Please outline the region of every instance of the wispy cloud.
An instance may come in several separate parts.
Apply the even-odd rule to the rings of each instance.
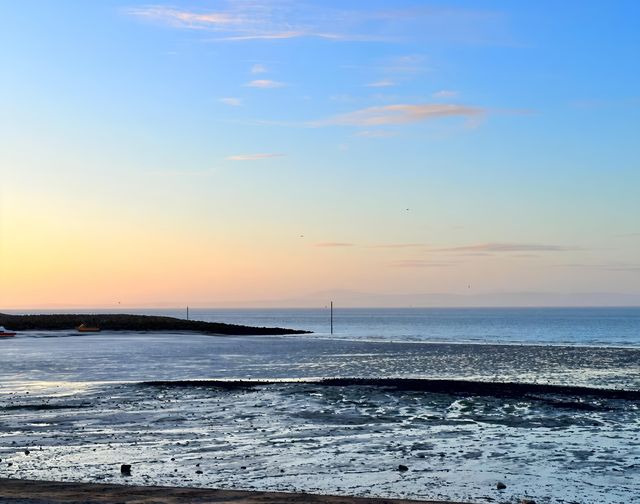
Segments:
[[[248,82],[245,86],[248,87],[267,89],[286,87],[286,84],[281,82],[265,79],[259,79]]]
[[[419,54],[411,54],[407,55],[397,56],[383,61],[381,69],[382,70],[387,73],[400,74],[414,74],[422,72],[426,69],[426,56]]]
[[[282,32],[263,33],[255,34],[241,35],[229,36],[221,38],[220,40],[231,41],[265,40],[275,40],[292,39],[301,37],[305,36],[305,32],[299,31],[284,31]]]
[[[407,260],[401,260],[389,262],[388,265],[393,267],[402,268],[431,268],[448,267],[452,265],[452,263],[440,262],[435,262],[427,260],[421,259],[411,259]]]
[[[328,119],[312,123],[311,126],[327,126],[334,125],[357,126],[376,126],[392,124],[400,124],[420,122],[432,119],[447,117],[455,117],[478,118],[484,114],[485,110],[480,108],[461,105],[445,104],[396,104],[391,105],[371,107],[344,114],[338,115]]]
[[[216,9],[191,9],[158,5],[128,8],[126,12],[135,17],[181,29],[198,30],[214,33],[213,41],[282,40],[309,37],[331,41],[390,42],[405,41],[410,37],[419,40],[439,40],[481,43],[487,39],[495,39],[500,30],[502,17],[479,11],[447,8],[414,9],[405,11],[376,11],[369,8],[354,8],[348,9],[332,7],[322,3],[313,4],[291,0],[268,1],[264,0],[236,0],[216,3]]]
[[[239,98],[229,97],[225,97],[227,98],[220,98],[219,101],[227,105],[236,107],[242,105],[242,100]]]
[[[333,41],[374,41],[380,39],[362,35],[351,35],[335,33],[324,33],[302,30],[297,31],[285,31],[279,32],[229,36],[220,38],[219,40],[226,41],[239,41],[262,40],[279,40],[300,38],[304,37],[313,38],[318,38]]]
[[[354,96],[347,94],[337,94],[329,96],[329,100],[333,102],[344,103],[349,103],[353,102],[357,100]]]
[[[368,87],[373,87],[377,88],[384,87],[392,87],[396,85],[397,84],[393,81],[389,79],[382,79],[384,80],[380,80],[366,84],[365,86]]]
[[[458,96],[459,92],[452,90],[440,90],[440,91],[433,93],[432,96],[439,99],[446,98],[450,98]]]
[[[514,41],[509,29],[508,16],[502,12],[451,7],[450,6],[439,8],[430,6],[372,12],[370,17],[379,19],[390,32],[389,27],[394,27],[402,33],[412,33],[415,37],[424,42],[429,42],[434,40],[477,45],[514,45]]]
[[[581,250],[580,248],[557,245],[524,243],[482,243],[471,245],[434,249],[434,251],[449,252],[489,253],[496,252],[557,252]]]
[[[131,8],[126,11],[130,14],[139,17],[166,23],[173,26],[177,27],[193,29],[206,29],[216,27],[242,24],[246,21],[240,16],[231,12],[195,12],[163,6],[148,6],[139,8]]]
[[[266,66],[262,64],[254,64],[251,68],[251,73],[254,74],[259,74],[268,72],[268,70]]]
[[[623,272],[640,273],[640,264],[628,263],[609,263],[599,264],[577,263],[570,263],[557,265],[555,267],[566,268],[591,269],[618,272]]]
[[[427,246],[421,243],[386,243],[388,244],[366,245],[362,245],[359,247],[368,248],[391,249],[399,249],[422,248]],[[355,247],[359,245],[349,242],[323,242],[314,244],[317,247]]]
[[[338,247],[351,247],[355,246],[355,244],[346,242],[320,242],[322,243],[317,243],[316,242],[315,247],[325,248]]]
[[[282,157],[286,154],[278,153],[255,153],[253,154],[241,154],[229,156],[224,159],[232,161],[251,161],[271,158]]]
[[[389,243],[387,244],[370,245],[370,248],[377,248],[396,249],[417,248],[426,247],[426,245],[421,243]]]
[[[366,138],[387,138],[397,136],[398,132],[386,130],[364,130],[355,133],[355,136]]]
[[[323,39],[333,41],[376,41],[385,38],[371,33],[360,33],[353,31],[354,27],[364,22],[363,16],[355,12],[312,6],[301,6],[295,2],[283,1],[270,3],[252,0],[228,2],[225,7],[215,10],[189,10],[157,5],[127,9],[127,13],[136,17],[165,24],[177,28],[215,32],[219,34],[214,40],[227,41],[280,40],[306,37]]]

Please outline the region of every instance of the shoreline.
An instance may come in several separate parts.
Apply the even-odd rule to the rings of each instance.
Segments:
[[[194,504],[198,503],[241,504],[364,504],[466,504],[459,502],[377,498],[297,493],[215,489],[204,488],[151,486],[90,483],[62,482],[0,478],[0,503],[5,504],[78,504],[97,503],[148,504]]]

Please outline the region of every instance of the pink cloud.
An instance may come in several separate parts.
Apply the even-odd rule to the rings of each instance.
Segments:
[[[460,105],[446,104],[397,104],[391,105],[370,107],[352,112],[335,116],[331,118],[313,123],[314,126],[344,125],[349,126],[376,126],[392,124],[402,124],[420,122],[433,119],[447,117],[457,117],[477,118],[485,113],[484,109]]]

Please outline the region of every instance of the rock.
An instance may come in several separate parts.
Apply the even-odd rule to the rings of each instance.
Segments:
[[[525,499],[521,499],[520,504],[536,504],[536,503],[534,500],[530,499],[523,498]]]
[[[398,467],[398,469],[401,473],[402,472],[408,471],[409,468],[406,466],[402,464],[401,463]]]
[[[499,482],[496,484],[496,488],[499,490],[503,490],[506,489],[506,484],[503,483],[503,482]]]
[[[121,474],[126,476],[130,476],[131,474],[131,465],[129,464],[122,464],[121,467]]]
[[[30,453],[30,451],[29,450],[25,450],[24,453],[25,455],[29,455]]]
[[[203,474],[203,471],[201,470],[196,470],[196,474]]]

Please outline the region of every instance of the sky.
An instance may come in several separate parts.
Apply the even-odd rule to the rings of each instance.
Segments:
[[[4,2],[0,38],[0,308],[68,307],[263,306],[315,306],[333,300],[345,306],[640,304],[640,30],[640,3],[633,1],[346,1],[240,0],[143,3],[123,0],[46,2]]]

